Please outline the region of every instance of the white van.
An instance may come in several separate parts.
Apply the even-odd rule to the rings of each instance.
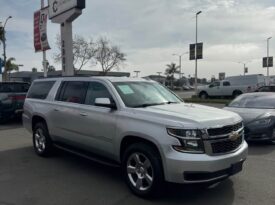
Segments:
[[[254,75],[236,76],[228,77],[224,80],[227,81],[228,81],[232,84],[230,85],[236,85],[234,86],[241,85],[246,85],[251,87],[253,91],[259,87],[264,86],[267,84],[267,80],[265,76],[261,74],[256,74]]]
[[[209,85],[199,87],[198,89],[198,93],[197,93],[199,97],[204,99],[208,97],[222,97],[222,96],[226,97],[231,96],[235,98],[235,97],[244,93],[251,92],[253,92],[260,87],[268,84],[266,77],[260,74],[259,75],[255,75],[237,76],[227,77],[225,80],[221,81],[217,81]]]

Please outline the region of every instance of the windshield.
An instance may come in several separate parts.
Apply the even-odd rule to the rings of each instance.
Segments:
[[[182,100],[163,86],[157,83],[147,82],[117,82],[113,84],[121,97],[124,103],[127,107],[144,107],[158,105],[174,103],[178,103],[182,102]]]
[[[275,95],[242,95],[237,98],[232,102],[229,105],[229,107],[248,108],[268,109],[274,109],[275,107]]]

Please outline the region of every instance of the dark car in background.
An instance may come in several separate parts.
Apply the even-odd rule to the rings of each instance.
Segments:
[[[0,82],[0,122],[3,122],[7,120],[21,115],[23,111],[23,106],[26,96],[26,94],[30,86],[28,83],[18,82]]]
[[[245,128],[245,139],[248,141],[268,141],[275,145],[275,93],[265,92],[254,93],[244,94],[238,97],[234,100],[226,107],[224,109],[235,112],[240,115],[243,119],[244,124]]]
[[[275,92],[275,85],[270,85],[272,86],[263,86],[257,89],[255,92]]]

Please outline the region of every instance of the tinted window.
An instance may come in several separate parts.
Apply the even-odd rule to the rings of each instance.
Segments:
[[[260,88],[259,87],[258,92],[275,92],[275,87],[273,86],[265,86]]]
[[[220,86],[220,82],[214,82],[214,84],[213,82],[214,86]]]
[[[61,88],[58,99],[56,100],[67,102],[75,103],[84,104],[87,90],[88,84],[87,82],[82,82],[72,81],[70,82],[64,82],[62,83]]]
[[[266,86],[264,87],[259,88],[259,90],[257,91],[262,92],[270,92],[270,88]]]
[[[230,86],[230,82],[226,82],[228,81],[224,82],[223,81],[223,86]]]
[[[96,82],[90,82],[89,85],[85,102],[85,104],[92,105],[96,104],[95,103],[95,99],[98,98],[108,98],[112,101],[113,101],[112,97],[108,90],[107,89],[103,84]]]
[[[275,107],[275,95],[271,94],[272,95],[243,95],[235,99],[229,106],[230,107],[249,108],[270,109],[274,109]]]
[[[27,92],[29,88],[29,84],[21,83],[4,83],[0,84],[0,92],[9,92],[7,93],[13,92],[18,93],[23,92]]]
[[[44,82],[34,82],[31,87],[28,93],[27,99],[28,98],[39,99],[46,99],[49,93],[55,82],[56,81],[46,81]]]

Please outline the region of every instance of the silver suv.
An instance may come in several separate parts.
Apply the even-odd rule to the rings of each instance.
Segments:
[[[231,112],[205,106],[185,103],[172,92],[156,82],[142,79],[98,77],[73,78],[63,78],[38,80],[33,83],[28,93],[24,106],[23,122],[26,128],[33,133],[33,144],[36,153],[41,156],[49,156],[55,146],[81,155],[114,163],[121,165],[127,183],[130,189],[136,194],[143,197],[158,193],[165,181],[176,183],[215,183],[241,171],[243,163],[246,159],[248,146],[243,137],[243,124],[240,116]]]

